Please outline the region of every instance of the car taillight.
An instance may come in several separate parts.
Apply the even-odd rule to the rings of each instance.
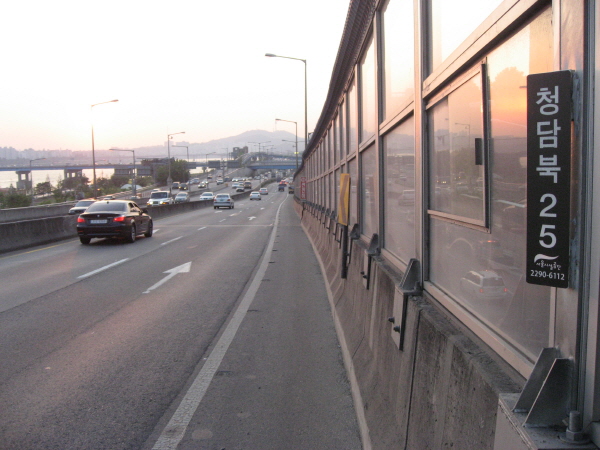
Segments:
[[[80,215],[77,219],[77,223],[85,223],[85,219],[83,219]]]
[[[113,218],[113,222],[121,222],[125,221],[125,216],[118,216]]]
[[[479,291],[480,293],[484,293],[484,289],[482,288],[480,288]]]

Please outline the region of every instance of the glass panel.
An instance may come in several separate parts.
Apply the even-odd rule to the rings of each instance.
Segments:
[[[339,119],[338,115],[334,120],[332,126],[331,131],[333,143],[333,162],[335,166],[339,161],[339,125],[338,127]]]
[[[476,150],[482,148],[482,132],[483,114],[481,80],[479,73],[429,110],[430,124],[430,135],[429,142],[431,150],[430,173],[430,209],[484,222],[484,167],[477,157]],[[478,154],[483,155],[483,149]]]
[[[389,2],[383,10],[383,48],[385,66],[384,77],[384,119],[390,118],[413,98],[414,94],[414,33],[413,0],[395,0]]]
[[[504,0],[430,0],[431,4],[429,11],[431,11],[431,46],[431,69],[434,71],[500,4]]]
[[[414,133],[414,121],[411,117],[386,135],[383,140],[384,156],[384,197],[385,201],[384,216],[385,231],[384,242],[384,247],[407,264],[410,258],[416,257],[415,236],[415,173],[414,162],[415,156]]]
[[[345,102],[342,102],[339,108],[338,123],[338,135],[339,155],[339,159],[342,160],[345,156],[347,152],[345,146],[346,142],[345,135],[346,130],[345,123]]]
[[[349,219],[349,223],[350,227],[359,222],[358,221],[357,207],[358,193],[358,168],[357,159],[355,158],[348,162],[348,172],[350,175],[351,182],[350,183],[350,196]]]
[[[360,93],[361,97],[360,112],[360,121],[361,125],[360,142],[364,142],[367,139],[373,136],[376,131],[377,125],[377,118],[375,82],[375,56],[373,42],[371,37],[369,45],[364,55],[360,65],[360,70],[361,76],[360,80],[361,86]]]
[[[357,151],[358,145],[358,116],[357,107],[356,84],[354,80],[348,92],[348,113],[347,117],[348,137],[348,150],[349,154],[353,154]]]
[[[339,198],[339,193],[340,173],[342,172],[338,168],[335,172],[334,187],[333,210],[337,212],[338,208]]]
[[[372,234],[377,232],[377,220],[378,216],[377,201],[377,164],[375,146],[373,145],[361,153],[361,232],[370,238]]]
[[[527,74],[553,71],[553,41],[551,9],[547,9],[488,56],[488,73],[490,78],[491,122],[491,224],[489,234],[438,220],[431,220],[431,256],[430,279],[463,304],[486,324],[534,361],[542,348],[553,344],[549,335],[551,288],[525,283],[526,217],[526,89]]]

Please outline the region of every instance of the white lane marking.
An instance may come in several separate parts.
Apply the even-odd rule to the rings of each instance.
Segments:
[[[254,216],[251,216],[248,218],[250,221],[256,219],[256,217]]]
[[[162,285],[163,284],[179,273],[185,273],[190,272],[191,262],[189,262],[168,270],[163,273],[168,273],[168,275],[142,293],[146,294]]]
[[[178,240],[182,238],[182,236],[175,238],[170,240],[163,243],[160,244],[162,245],[166,245],[173,242]]]
[[[197,229],[199,230],[197,231],[202,230],[208,228],[206,227],[202,227]]]
[[[155,234],[161,230],[159,229],[154,229],[153,232],[153,234]]]
[[[175,450],[182,439],[193,416],[204,396],[230,345],[236,335],[237,331],[254,299],[266,272],[277,232],[277,223],[283,201],[277,211],[275,225],[272,230],[268,245],[263,255],[262,260],[253,280],[233,316],[230,322],[220,338],[170,420],[162,432],[152,450]]]
[[[80,279],[88,277],[100,272],[108,269],[115,266],[123,263],[129,259],[130,258],[126,258],[115,262],[106,266],[100,268],[86,274],[82,275],[78,277]]]

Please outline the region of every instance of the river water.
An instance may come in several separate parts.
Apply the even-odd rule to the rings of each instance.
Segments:
[[[62,169],[54,170],[36,170],[33,167],[32,174],[34,186],[35,185],[49,180],[53,187],[56,187],[58,181],[64,179],[64,172]],[[0,171],[0,188],[9,188],[11,185],[16,188],[18,177],[15,171]],[[96,169],[96,174],[97,178],[109,178],[114,174],[114,169],[106,169]],[[91,182],[93,178],[93,169],[87,169],[82,172]]]

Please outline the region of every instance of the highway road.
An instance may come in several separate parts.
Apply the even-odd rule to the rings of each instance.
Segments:
[[[76,237],[71,240],[3,255],[0,259],[0,443],[1,449],[105,449],[143,448],[152,434],[161,434],[156,428],[165,421],[164,416],[200,364],[234,310],[258,266],[273,229],[278,209],[283,202],[291,202],[291,196],[276,192],[276,183],[261,201],[239,200],[232,210],[208,208],[161,219],[155,223],[154,236],[128,244],[115,240],[93,240],[90,246],[81,245]]]

